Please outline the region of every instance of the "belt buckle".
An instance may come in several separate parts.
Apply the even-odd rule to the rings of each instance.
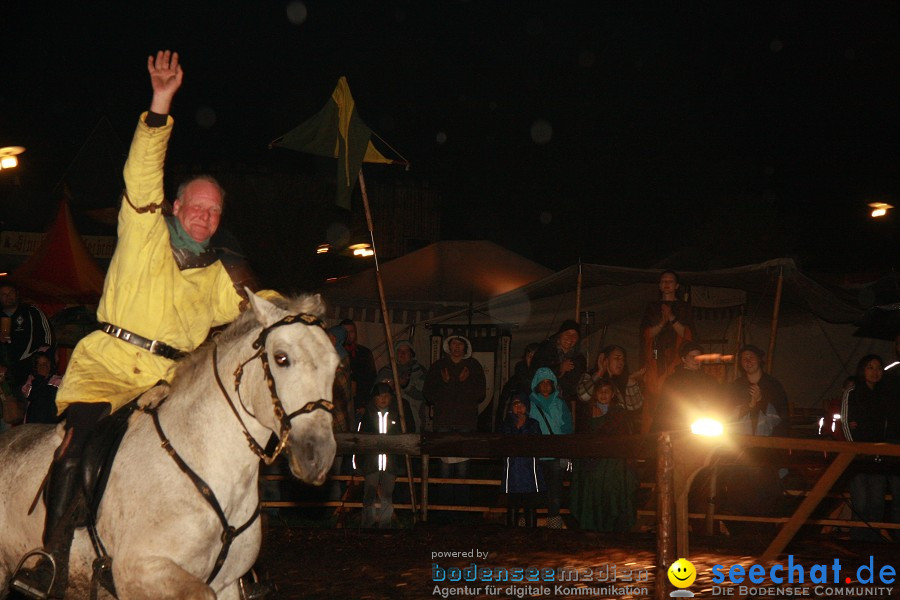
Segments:
[[[148,349],[148,351],[152,354],[163,356],[162,352],[161,343],[157,340],[152,340]]]

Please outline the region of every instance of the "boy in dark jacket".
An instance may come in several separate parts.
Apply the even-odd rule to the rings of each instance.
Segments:
[[[392,500],[396,477],[406,473],[404,456],[379,454],[359,457],[362,462],[360,467],[365,477],[363,503],[362,527],[390,528],[394,510]],[[391,386],[379,382],[373,389],[372,397],[361,420],[359,428],[360,432],[389,435],[402,433],[398,407]],[[410,433],[415,432],[415,425],[409,405],[404,399],[404,412],[406,419],[406,431]],[[376,508],[375,501],[380,494],[380,508]]]
[[[542,470],[538,466],[537,457],[508,457],[504,459],[503,490],[508,494],[507,509],[507,526],[516,526],[518,522],[518,512],[521,507],[527,527],[535,527],[535,510],[538,494],[544,490],[544,482]],[[511,409],[502,427],[502,433],[516,435],[542,435],[540,425],[535,419],[528,417],[526,405],[521,398],[517,397],[511,401]]]

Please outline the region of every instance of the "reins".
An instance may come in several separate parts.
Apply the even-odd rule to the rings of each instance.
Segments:
[[[211,488],[183,459],[174,448],[162,428],[159,418],[158,409],[165,400],[155,407],[141,407],[141,411],[150,415],[163,448],[176,464],[182,472],[186,474],[201,495],[211,507],[219,520],[223,530],[221,536],[222,546],[215,562],[214,567],[206,581],[207,585],[211,584],[224,564],[234,539],[249,528],[260,515],[260,503],[258,502],[254,512],[244,524],[236,528],[230,524],[214,493]]]
[[[258,350],[249,358],[238,366],[234,373],[234,385],[242,408],[248,414],[256,418],[246,407],[240,395],[240,385],[244,367],[257,358],[261,360],[263,371],[272,399],[274,415],[280,424],[279,442],[272,454],[268,456],[264,449],[249,432],[245,423],[224,385],[219,374],[217,355],[218,346],[213,347],[212,357],[214,377],[229,406],[239,422],[252,452],[269,465],[274,461],[287,445],[292,418],[318,410],[333,411],[332,403],[324,399],[308,402],[301,408],[286,415],[283,404],[278,396],[274,379],[271,374],[265,344],[268,335],[274,328],[295,323],[324,328],[322,321],[313,315],[303,313],[296,315],[291,315],[263,329],[251,347]],[[205,582],[209,585],[215,579],[225,562],[234,539],[249,528],[260,515],[260,505],[259,501],[254,512],[244,524],[237,528],[231,525],[211,488],[183,459],[174,448],[161,426],[158,409],[169,397],[165,397],[156,407],[140,407],[141,411],[150,415],[163,448],[176,464],[189,478],[194,486],[211,507],[219,520],[223,530],[221,536],[222,546],[211,573]]]

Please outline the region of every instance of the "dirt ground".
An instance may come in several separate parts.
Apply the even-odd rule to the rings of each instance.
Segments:
[[[473,516],[471,520],[439,524],[419,524],[409,529],[375,530],[274,526],[268,529],[257,569],[277,585],[279,599],[321,598],[386,599],[413,599],[439,597],[495,598],[652,598],[655,582],[655,537],[651,534],[603,534],[573,530],[507,528],[497,524],[486,524]],[[862,596],[900,597],[900,585],[874,583],[857,590],[859,576],[866,577],[868,570],[856,571],[871,560],[876,574],[887,564],[900,572],[900,551],[896,544],[860,544],[833,537],[812,537],[793,543],[779,562],[788,565],[788,555],[805,568],[805,584],[782,585],[793,593],[773,590],[770,582],[752,586],[751,596],[852,599]],[[712,598],[740,593],[714,587],[712,566],[722,564],[725,575],[736,562],[749,567],[775,531],[692,539],[691,560],[698,574],[696,582],[688,588],[698,597]],[[537,578],[546,578],[544,569],[553,569],[555,581],[489,582],[448,581],[454,567],[471,570],[473,562],[481,569],[509,569],[534,567],[540,570]],[[812,566],[826,564],[831,578],[836,558],[840,565],[840,583],[810,583]],[[560,581],[559,570],[580,576],[578,582]],[[590,574],[593,581],[584,581],[585,574]],[[667,594],[673,587],[665,580]],[[467,553],[448,557],[452,552]]]

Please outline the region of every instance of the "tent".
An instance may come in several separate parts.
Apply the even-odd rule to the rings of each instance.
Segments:
[[[874,339],[854,337],[854,324],[864,312],[838,290],[829,290],[801,272],[791,259],[778,259],[759,264],[720,270],[679,273],[683,287],[689,291],[700,341],[710,353],[733,354],[737,348],[739,327],[744,340],[766,349],[769,345],[779,274],[783,281],[777,326],[773,374],[784,384],[790,400],[797,407],[819,408],[838,393],[845,377],[854,371],[857,359],[869,352],[891,357],[891,344]],[[576,265],[467,307],[449,313],[444,305],[421,303],[416,306],[423,318],[405,321],[419,356],[426,356],[433,343],[427,329],[456,324],[503,324],[511,332],[510,354],[519,357],[528,343],[547,339],[564,319],[574,319],[579,266]],[[637,369],[639,324],[646,304],[657,297],[658,270],[581,264],[582,276],[580,319],[585,336],[580,345],[591,361],[601,347],[616,342],[627,349],[631,369]],[[497,377],[504,380],[506,373],[499,372]],[[416,328],[415,323],[429,326]],[[373,336],[376,330],[366,329]]]
[[[67,200],[62,199],[57,215],[40,246],[11,276],[11,281],[17,285],[23,297],[41,306],[49,315],[67,305],[76,304],[97,304],[103,288],[104,274],[89,253],[84,242],[74,226]]]
[[[480,305],[492,298],[551,275],[553,271],[529,260],[494,243],[485,241],[442,241],[384,263],[381,268],[385,291],[392,322],[399,324],[414,324],[473,305]],[[321,290],[331,307],[330,316],[337,319],[349,318],[364,322],[382,322],[374,269],[370,269],[331,283]]]
[[[420,363],[426,366],[440,355],[440,339],[451,331],[465,334],[473,343],[474,356],[484,365],[488,388],[483,408],[498,394],[508,370],[510,337],[507,330],[494,324],[468,329],[466,325],[454,325],[452,329],[433,330],[434,335],[422,334],[420,326],[448,313],[466,312],[467,308],[483,304],[492,298],[551,275],[552,271],[498,245],[485,241],[441,241],[381,265],[381,272],[392,328],[393,339],[411,339]],[[328,284],[322,291],[330,307],[329,316],[337,321],[347,318],[356,320],[359,342],[372,348],[378,367],[388,364],[384,327],[374,269]],[[472,315],[471,322],[485,323],[485,315]]]

